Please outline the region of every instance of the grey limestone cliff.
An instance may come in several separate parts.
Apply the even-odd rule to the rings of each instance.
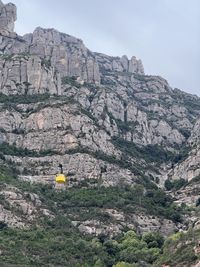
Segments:
[[[0,34],[2,35],[11,36],[15,36],[11,34],[14,32],[14,22],[16,21],[17,17],[16,11],[16,7],[14,4],[10,3],[4,5],[1,0],[0,2]]]
[[[39,27],[31,34],[27,34],[22,37],[14,34],[14,23],[16,19],[16,6],[11,4],[4,5],[1,1],[0,6],[1,10],[0,21],[0,28],[1,34],[0,36],[1,66],[5,66],[1,72],[0,84],[2,92],[6,94],[22,94],[26,91],[27,94],[42,93],[47,92],[53,94],[63,94],[61,86],[61,78],[66,76],[75,78],[80,84],[87,82],[97,84],[101,84],[101,79],[105,71],[121,71],[129,73],[135,73],[144,74],[142,62],[134,57],[129,60],[125,55],[121,58],[115,57],[110,57],[102,54],[94,53],[87,49],[80,39],[61,33],[54,29],[43,29]],[[24,84],[29,85],[24,87]]]

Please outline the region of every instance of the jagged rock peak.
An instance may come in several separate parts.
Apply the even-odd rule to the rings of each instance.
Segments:
[[[34,31],[32,35],[32,43],[36,43],[38,42],[46,44],[46,41],[48,45],[61,45],[59,44],[63,42],[66,43],[72,43],[76,44],[83,45],[83,41],[82,40],[70,35],[60,32],[57,30],[53,28],[45,29],[41,27],[37,27]]]
[[[124,55],[120,58],[120,62],[122,63],[124,70],[128,71],[129,72],[133,73],[135,72],[140,74],[144,74],[144,70],[142,62],[140,59],[138,61],[135,56],[132,56],[130,60],[128,58],[126,55]]]
[[[11,3],[9,3],[4,5],[2,1],[0,0],[0,34],[3,35],[9,35],[13,33],[14,31],[14,24],[17,18],[17,10],[15,5]]]
[[[117,57],[108,56],[103,54],[90,51],[84,44],[82,40],[64,33],[62,33],[54,29],[44,29],[40,27],[36,28],[33,33],[26,34],[22,37],[17,35],[14,31],[14,23],[16,19],[16,6],[10,3],[5,5],[0,1],[0,34],[2,38],[0,38],[0,53],[5,55],[0,58],[0,62],[3,69],[0,81],[1,92],[5,94],[15,94],[24,93],[24,88],[22,85],[27,83],[30,84],[27,93],[43,93],[47,91],[51,94],[61,94],[61,90],[62,78],[67,76],[75,78],[80,84],[84,84],[84,82],[91,83],[98,85],[102,84],[104,74],[112,72],[144,74],[142,62],[134,57],[128,60],[127,56]]]
[[[114,57],[108,56],[104,54],[100,53],[95,53],[97,60],[100,66],[100,69],[104,71],[113,71],[126,72],[142,74],[142,75],[145,74],[142,62],[139,58],[139,60],[134,56],[129,60],[127,56],[125,55],[124,54],[121,58],[119,57]]]

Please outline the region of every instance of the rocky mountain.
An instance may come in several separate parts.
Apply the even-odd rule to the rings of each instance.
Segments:
[[[126,56],[120,57],[111,57],[89,51],[80,39],[61,33],[53,29],[47,29],[37,28],[33,34],[27,34],[22,37],[14,34],[12,26],[16,17],[16,7],[10,4],[2,5],[2,28],[0,48],[1,52],[1,70],[0,85],[2,97],[1,114],[1,141],[10,145],[44,154],[51,151],[52,156],[34,157],[27,157],[22,163],[21,171],[34,165],[34,173],[30,171],[31,176],[43,173],[50,176],[54,173],[57,162],[62,161],[65,169],[74,173],[76,177],[80,177],[80,172],[83,179],[89,176],[92,170],[94,171],[93,177],[98,177],[100,170],[95,153],[111,157],[116,161],[129,164],[136,170],[127,175],[127,170],[108,164],[108,171],[102,175],[107,184],[108,175],[111,179],[117,173],[125,173],[120,176],[130,182],[140,171],[146,175],[152,175],[159,178],[161,185],[168,175],[173,178],[191,179],[199,174],[199,169],[192,152],[195,168],[193,173],[188,176],[185,171],[185,162],[171,170],[172,161],[183,147],[195,146],[198,139],[198,119],[200,111],[199,98],[182,92],[176,89],[174,91],[162,77],[145,75],[141,60],[137,60],[134,56],[129,61]],[[83,153],[77,153],[77,150],[85,151],[85,159],[84,164],[81,158]],[[46,165],[39,166],[42,160],[50,163]],[[14,102],[12,106],[5,104],[9,102]],[[20,158],[12,158],[20,163]],[[185,173],[182,178],[181,167]],[[20,99],[20,95],[27,96]],[[117,182],[118,177],[112,179]]]
[[[146,75],[141,61],[134,56],[129,60],[127,56],[113,57],[90,51],[81,40],[53,29],[36,28],[34,32],[21,36],[14,32],[14,23],[16,19],[16,6],[10,3],[5,5],[0,0],[0,148],[1,165],[13,169],[6,182],[7,171],[2,167],[2,185],[0,196],[1,221],[10,226],[30,228],[39,218],[45,216],[52,220],[57,216],[54,206],[61,198],[65,205],[57,206],[58,210],[67,216],[73,226],[78,228],[80,232],[98,236],[104,234],[112,237],[127,228],[136,230],[140,234],[151,231],[158,231],[166,236],[181,228],[186,229],[198,221],[198,211],[194,210],[192,214],[180,207],[184,203],[194,207],[198,201],[200,166],[199,139],[200,135],[200,98],[170,87],[167,81],[160,76]],[[70,192],[51,195],[54,177],[58,170],[60,162],[69,178],[69,190],[80,197],[74,199]],[[78,198],[82,199],[83,194],[86,202],[79,206]],[[67,206],[66,197],[72,206]],[[100,193],[101,199],[94,199]],[[74,203],[79,207],[75,212]],[[49,201],[54,198],[54,205]],[[165,188],[167,182],[170,188]],[[89,200],[84,194],[89,194]],[[164,189],[168,189],[166,196]],[[182,219],[178,218],[182,214]]]

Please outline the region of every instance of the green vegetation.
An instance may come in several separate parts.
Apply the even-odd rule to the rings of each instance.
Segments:
[[[115,137],[113,139],[113,144],[119,148],[120,150],[129,155],[133,157],[136,157],[144,160],[147,162],[155,162],[160,163],[170,161],[174,158],[174,154],[172,152],[168,151],[165,150],[162,146],[156,145],[139,146],[133,143],[134,142],[127,141],[121,138]]]
[[[23,148],[17,147],[14,145],[9,145],[9,144],[5,142],[0,144],[0,157],[3,158],[4,158],[4,155],[18,156],[23,157],[27,156],[34,157],[44,156],[57,154],[57,152],[55,151],[50,150],[40,151],[38,152],[34,150],[30,150],[26,148]]]
[[[0,103],[4,103],[6,104],[10,103],[21,104],[26,104],[35,103],[39,102],[44,101],[50,98],[50,95],[48,94],[43,94],[25,95],[7,95],[0,93]]]
[[[77,88],[81,88],[81,84],[77,82],[76,77],[72,76],[73,77],[66,76],[62,78],[62,84],[68,84]]]
[[[51,186],[49,186],[34,184],[30,185],[29,183],[21,182],[16,178],[17,172],[14,165],[10,163],[9,166],[13,166],[9,168],[4,165],[0,165],[0,183],[8,183],[16,186],[23,191],[38,194],[43,201],[44,204],[53,212],[61,212],[61,214],[71,214],[73,211],[91,209],[92,211],[92,217],[89,211],[87,220],[92,218],[94,214],[93,211],[96,210],[98,215],[98,211],[102,208],[114,208],[122,211],[126,214],[133,213],[137,211],[144,211],[149,214],[173,220],[175,222],[179,222],[182,220],[181,216],[185,211],[180,207],[173,204],[173,199],[165,194],[165,192],[160,189],[150,189],[145,191],[143,185],[127,186],[104,187],[99,185],[91,188],[79,186],[70,188],[70,190],[56,192]],[[55,203],[57,203],[56,209],[55,207]]]
[[[137,74],[139,73],[133,73],[134,78],[140,81],[145,82],[149,80],[147,79],[149,79],[147,75]]]
[[[141,185],[137,185],[134,187],[127,186],[113,187],[99,187],[99,186],[91,188],[83,187],[74,187],[69,190],[60,192],[55,191],[49,186],[30,185],[25,183],[21,183],[17,185],[21,190],[33,192],[38,194],[41,198],[46,206],[50,208],[54,213],[59,211],[63,214],[72,214],[77,212],[81,213],[83,210],[83,216],[87,219],[91,219],[95,216],[99,217],[102,208],[113,208],[122,211],[126,214],[133,213],[137,211],[145,211],[147,214],[154,215],[172,220],[175,222],[181,222],[183,213],[185,212],[182,208],[173,204],[173,200],[160,189],[148,190],[144,194],[144,189]],[[88,214],[84,214],[86,209]],[[100,220],[104,221],[104,216]],[[57,204],[55,208],[55,203]]]
[[[108,188],[99,186],[91,188],[85,188],[80,186],[71,188],[65,191],[56,191],[50,186],[31,184],[24,182],[20,182],[17,178],[14,166],[9,168],[4,165],[0,165],[0,187],[6,182],[18,188],[23,192],[37,193],[43,205],[49,209],[56,217],[52,220],[42,216],[29,230],[21,229],[10,229],[2,220],[0,223],[0,247],[1,251],[0,260],[0,265],[5,266],[18,266],[22,267],[41,266],[52,266],[101,267],[142,267],[141,263],[152,266],[155,262],[166,258],[166,249],[162,252],[164,239],[159,233],[147,233],[140,236],[133,231],[126,231],[118,236],[111,238],[103,234],[96,237],[81,234],[76,227],[71,224],[71,220],[88,220],[95,219],[105,223],[112,223],[113,218],[102,212],[102,208],[113,208],[124,213],[126,215],[140,211],[151,214],[165,217],[180,222],[182,210],[174,205],[172,199],[159,189],[145,191],[142,185],[113,187]],[[5,198],[0,198],[0,204],[6,206]]]
[[[199,183],[200,181],[200,175],[197,176],[193,178],[193,179],[188,182],[188,184]]]
[[[9,168],[7,165],[2,165],[1,163],[0,168],[0,186],[5,183],[11,184],[15,184],[17,180],[18,171],[16,169],[14,165],[10,163],[10,164]]]
[[[9,145],[8,143],[4,143],[0,144],[0,149],[1,153],[6,154],[4,155],[20,156],[37,156],[37,152],[30,150],[26,149],[28,148],[22,149],[24,148],[19,148],[13,145]]]
[[[26,59],[31,55],[27,52],[21,52],[23,53],[13,54],[1,54],[0,56],[3,60],[8,61],[15,60],[19,60],[23,58],[24,59]]]
[[[187,139],[189,138],[191,133],[190,130],[189,130],[185,128],[180,129],[182,128],[179,129],[179,130],[182,135]]]
[[[185,233],[181,232],[177,233],[168,238],[165,242],[163,248],[163,253],[161,257],[156,261],[155,265],[152,266],[157,267],[163,266],[161,265],[163,264],[170,265],[170,267],[175,267],[180,266],[191,267],[196,261],[199,257],[195,254],[194,247],[198,245],[198,241],[200,237],[200,230],[192,230],[192,229]]]
[[[137,124],[137,121],[136,123],[132,122],[127,122],[119,120],[121,119],[116,119],[114,118],[115,121],[118,127],[121,131],[123,133],[125,133],[129,131],[133,131],[135,128]],[[112,117],[110,114],[110,118],[112,119]]]
[[[193,178],[193,179],[188,182],[188,181],[182,178],[174,180],[167,179],[165,182],[165,186],[166,190],[178,190],[183,187],[186,186],[196,183],[199,183],[200,181],[200,175]]]
[[[122,187],[98,187],[88,188],[74,187],[67,191],[58,193],[49,187],[37,187],[31,189],[37,194],[39,193],[46,202],[45,204],[48,206],[53,207],[53,203],[58,203],[57,206],[64,214],[73,213],[74,209],[85,210],[85,208],[94,210],[95,208],[98,213],[98,209],[105,208],[114,208],[128,214],[130,213],[134,213],[137,211],[145,211],[146,213],[163,217],[170,219],[176,222],[181,222],[181,213],[183,212],[181,208],[173,204],[172,199],[165,194],[162,190],[149,190],[144,194],[142,186],[139,185],[134,187],[126,186]],[[92,219],[94,215],[92,212],[92,214],[88,213],[87,215],[87,219]]]
[[[187,181],[186,180],[181,178],[182,179],[172,180],[174,181],[167,179],[165,182],[165,186],[166,190],[178,190],[182,187],[187,184]]]
[[[41,63],[41,65],[47,68],[48,70],[51,66],[51,60],[49,59],[42,58]]]
[[[24,230],[3,228],[0,232],[1,253],[0,258],[0,264],[4,266],[19,266],[23,267],[40,266],[47,266],[90,267],[97,266],[95,267],[130,266],[139,267],[140,260],[147,263],[152,263],[157,260],[161,252],[160,247],[156,246],[149,248],[147,243],[143,240],[143,237],[137,235],[132,231],[127,232],[120,237],[114,239],[98,238],[94,238],[87,236],[81,236],[71,225],[67,219],[60,218],[62,221],[46,221],[46,225],[44,229],[38,229]]]
[[[163,247],[163,237],[156,233],[149,233],[142,236],[138,235],[133,231],[128,231],[117,237],[110,239],[103,236],[96,238],[89,236],[83,236],[73,227],[67,219],[59,218],[57,220],[51,221],[45,221],[45,228],[27,230],[9,229],[4,224],[0,230],[0,239],[1,247],[0,264],[3,266],[18,266],[22,267],[43,266],[94,267],[133,267],[150,266],[159,267],[163,264],[168,264],[172,267],[185,266],[190,267],[199,258],[195,255],[194,248],[200,235],[200,231],[190,231],[187,233],[177,233],[166,240]]]
[[[188,157],[190,149],[192,149],[188,146],[184,146],[180,149],[179,147],[179,153],[174,156],[173,161],[172,159],[173,164],[175,164],[179,163],[183,161]]]
[[[192,115],[196,115],[195,116],[199,114],[200,106],[200,100],[197,96],[185,93],[178,89],[176,89],[173,91],[173,95],[172,95],[175,101],[176,101],[183,104],[185,108],[187,108],[190,114],[190,116]],[[195,118],[192,116],[193,120]]]
[[[1,58],[6,61],[11,61],[13,58],[14,54],[3,54],[2,53]]]

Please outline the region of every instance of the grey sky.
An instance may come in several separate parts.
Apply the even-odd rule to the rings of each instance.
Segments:
[[[198,0],[91,0],[10,0],[18,7],[18,19],[16,23],[16,32],[22,35],[26,33],[31,32],[38,26],[46,28],[54,28],[66,33],[82,39],[86,45],[90,50],[104,53],[110,55],[117,56],[121,56],[125,54],[129,57],[133,55],[142,59],[146,74],[151,74],[160,75],[167,79],[170,85],[191,93],[200,95],[200,1]],[[10,2],[3,0],[4,3]]]

